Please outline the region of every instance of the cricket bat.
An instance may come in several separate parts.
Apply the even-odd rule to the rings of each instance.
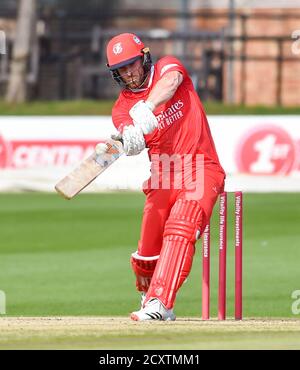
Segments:
[[[124,153],[121,141],[109,140],[105,142],[107,149],[104,153],[98,154],[95,152],[85,159],[72,171],[55,185],[55,190],[66,199],[70,200],[80,192],[92,182],[96,178],[102,173],[114,162]]]

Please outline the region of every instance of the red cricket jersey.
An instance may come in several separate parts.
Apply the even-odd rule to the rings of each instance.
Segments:
[[[132,120],[129,114],[130,108],[140,100],[147,100],[148,96],[158,80],[167,73],[171,71],[179,71],[183,76],[183,80],[172,98],[167,102],[158,107],[154,112],[158,121],[158,128],[152,133],[145,136],[146,145],[149,149],[149,157],[151,161],[151,154],[166,154],[170,155],[177,154],[183,155],[188,154],[203,154],[206,167],[218,167],[218,171],[224,172],[220,164],[208,123],[204,110],[197,93],[194,88],[191,80],[186,70],[179,60],[174,57],[168,56],[158,60],[152,69],[148,87],[142,91],[133,92],[125,89],[123,89],[112,110],[112,119],[116,128],[121,132],[125,125],[133,124]]]

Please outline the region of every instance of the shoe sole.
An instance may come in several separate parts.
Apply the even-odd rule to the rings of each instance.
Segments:
[[[137,314],[132,313],[130,316],[131,320],[136,321],[174,321],[176,320],[176,316],[170,317],[164,320],[140,320],[140,319]]]
[[[132,313],[130,316],[131,320],[136,321],[140,321],[138,316],[137,315]]]

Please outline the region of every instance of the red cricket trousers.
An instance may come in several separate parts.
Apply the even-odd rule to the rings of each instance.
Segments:
[[[147,257],[159,255],[162,247],[165,224],[173,206],[178,199],[188,199],[191,193],[191,189],[184,186],[179,189],[175,189],[173,180],[170,181],[170,188],[156,189],[151,188],[149,178],[144,184],[144,191],[146,198],[143,215],[140,238],[138,245],[138,255]],[[196,185],[202,190],[197,193],[193,192],[193,200],[196,200],[202,208],[204,215],[203,226],[208,223],[219,194],[224,191],[224,182],[225,176],[219,167],[214,168],[205,168],[201,180],[202,183]],[[202,236],[204,228],[200,231]]]

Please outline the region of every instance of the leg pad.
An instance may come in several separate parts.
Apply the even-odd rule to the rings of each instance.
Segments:
[[[151,298],[157,297],[164,305],[168,309],[174,308],[173,307],[177,291],[189,274],[191,269],[195,248],[195,243],[198,236],[202,233],[203,211],[199,204],[195,201],[191,201],[179,199],[174,205],[165,226],[162,250],[154,273],[151,282],[146,298],[146,302]]]

